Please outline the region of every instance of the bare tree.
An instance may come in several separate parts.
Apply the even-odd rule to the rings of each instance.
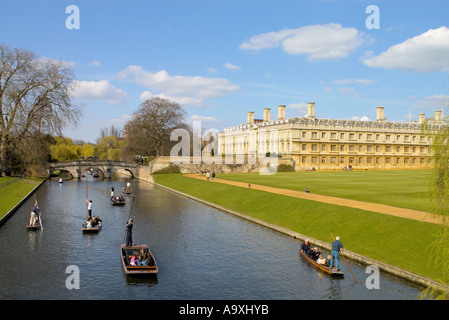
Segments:
[[[158,97],[154,97],[143,102],[140,107],[133,115],[132,119],[127,124],[128,139],[127,151],[135,154],[144,155],[153,155],[159,156],[169,152],[168,147],[170,144],[170,134],[172,130],[176,128],[185,127],[184,118],[186,113],[178,103]]]
[[[74,78],[73,72],[64,62],[51,59],[36,59],[32,52],[16,48],[12,49],[4,45],[0,45],[0,176],[7,172],[8,160],[14,147],[14,143],[18,138],[35,134],[55,133],[60,134],[65,125],[69,122],[77,124],[80,114],[79,106],[72,104],[69,87]]]

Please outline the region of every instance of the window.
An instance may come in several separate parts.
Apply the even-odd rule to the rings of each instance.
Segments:
[[[302,158],[302,163],[305,164],[306,162],[306,158],[304,155]]]
[[[306,134],[308,134],[306,132],[302,132],[302,138],[306,138]]]
[[[340,133],[340,139],[344,139],[345,138],[345,134],[344,133]]]
[[[390,152],[391,151],[391,147],[390,146],[386,146],[386,152]]]
[[[386,135],[385,140],[388,141],[390,140],[391,136],[390,135]]]
[[[385,159],[387,164],[390,164],[391,161],[389,157]]]
[[[367,152],[372,152],[372,147],[373,146],[369,145],[367,147]]]
[[[376,146],[376,152],[380,152],[380,146]]]
[[[400,146],[397,146],[396,148],[396,152],[400,152]]]
[[[354,157],[349,157],[349,163],[354,163]]]
[[[367,134],[367,140],[372,140],[372,134]]]
[[[340,151],[344,151],[345,150],[345,146],[344,145],[340,145]]]
[[[337,151],[337,146],[335,145],[331,145],[331,151]]]
[[[306,151],[306,147],[307,145],[306,144],[302,144],[302,151]]]
[[[311,160],[311,162],[316,164],[317,162],[317,157],[312,157]]]
[[[317,139],[318,135],[317,132],[312,132],[312,139]]]
[[[336,157],[331,157],[330,162],[333,164],[337,163],[336,162]]]
[[[355,134],[354,133],[350,133],[349,135],[349,139],[352,140],[356,139],[355,138]]]
[[[359,141],[360,140],[363,138],[363,134],[359,134],[358,137]]]
[[[323,131],[321,136],[323,140],[326,136],[326,133],[324,132]]]
[[[317,151],[317,144],[312,144],[311,147],[312,152],[313,151]]]
[[[355,151],[355,146],[353,145],[349,145],[349,151]]]
[[[321,146],[321,151],[326,151],[326,146],[327,145],[323,144]]]
[[[409,152],[409,147],[404,147],[404,152],[407,153]]]
[[[321,157],[321,163],[324,164],[326,163],[326,157]]]
[[[333,132],[331,134],[331,139],[336,139],[336,134],[337,133]]]

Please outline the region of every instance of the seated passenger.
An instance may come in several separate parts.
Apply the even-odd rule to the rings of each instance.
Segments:
[[[139,261],[138,265],[147,266],[149,265],[149,256],[145,250],[141,249],[140,252]]]
[[[139,260],[139,256],[137,251],[135,251],[133,256],[132,257],[130,261],[130,266],[136,266],[140,264]]]
[[[308,254],[311,249],[310,246],[309,240],[307,238],[301,246],[300,251],[306,253],[304,254]]]
[[[319,258],[317,259],[317,263],[323,265],[327,264],[326,263],[326,259],[320,254]]]
[[[314,248],[309,252],[309,256],[315,261],[317,261],[320,255],[320,252],[316,249],[318,248]]]

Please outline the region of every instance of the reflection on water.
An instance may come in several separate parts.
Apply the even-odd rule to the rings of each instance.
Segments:
[[[5,249],[0,256],[0,299],[243,299],[274,299],[278,300],[315,299],[341,300],[348,299],[416,299],[421,289],[396,279],[381,276],[381,290],[369,290],[363,285],[367,275],[363,266],[350,265],[360,284],[355,284],[348,270],[343,266],[346,276],[342,279],[334,279],[318,271],[299,256],[299,242],[293,239],[144,182],[133,180],[101,180],[88,178],[88,197],[93,200],[93,214],[100,217],[103,222],[102,230],[96,234],[83,234],[81,227],[86,217],[86,181],[67,181],[60,185],[57,181],[47,181],[36,193],[42,213],[44,230],[26,231],[26,224],[35,199],[28,200],[0,229],[0,242]],[[128,217],[134,218],[133,243],[146,243],[150,248],[159,266],[159,274],[151,278],[140,278],[125,276],[121,266],[120,244],[124,242],[125,225]],[[126,206],[111,206],[109,188],[112,184],[118,194],[127,181],[131,181],[134,194],[125,196],[127,201]],[[64,271],[73,264],[79,268],[80,290],[68,290],[65,283],[69,275]]]

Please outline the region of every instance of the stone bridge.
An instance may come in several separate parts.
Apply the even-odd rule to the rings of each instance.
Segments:
[[[124,170],[132,174],[132,178],[135,178],[137,174],[137,164],[133,163],[105,160],[76,160],[74,161],[68,161],[52,163],[49,164],[49,176],[54,171],[59,170],[66,171],[70,173],[73,177],[79,179],[82,173],[89,170],[98,171],[102,173],[105,179],[111,179],[115,172],[119,170]]]

